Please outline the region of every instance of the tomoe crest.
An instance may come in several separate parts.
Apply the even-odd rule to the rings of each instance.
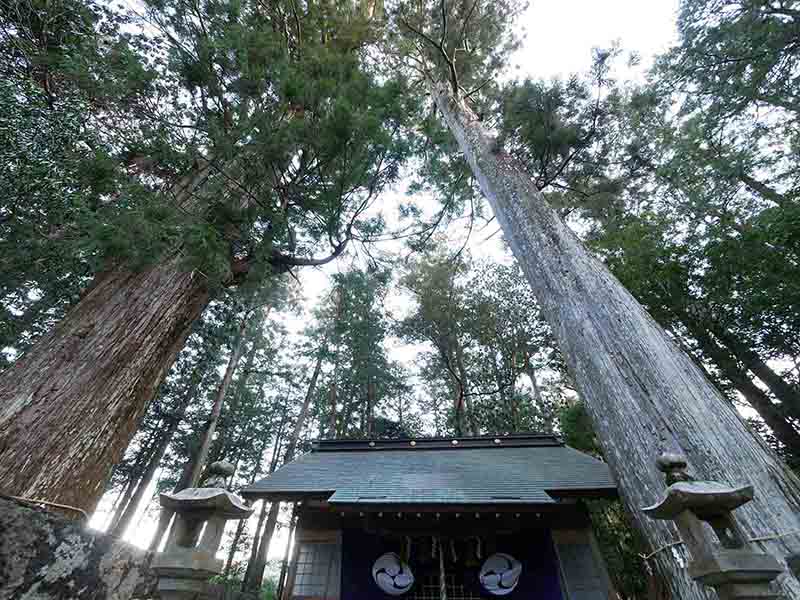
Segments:
[[[479,577],[482,587],[490,594],[499,596],[511,593],[517,587],[522,570],[522,564],[512,556],[504,553],[495,553],[488,557],[480,569]]]
[[[392,552],[388,552],[380,556],[375,562],[372,569],[373,578],[377,586],[383,591],[388,594],[396,596],[402,595],[410,590],[414,583],[414,576],[409,566],[403,562],[397,554]]]

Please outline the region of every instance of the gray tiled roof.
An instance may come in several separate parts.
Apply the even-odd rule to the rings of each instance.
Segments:
[[[615,486],[606,463],[561,444],[553,438],[519,436],[493,445],[489,439],[483,445],[474,439],[459,447],[426,446],[425,440],[419,440],[412,449],[407,441],[369,448],[367,440],[357,444],[324,442],[313,451],[284,466],[268,477],[246,488],[243,493],[249,495],[331,495],[328,502],[343,504],[546,504],[555,502],[549,492],[614,492]]]

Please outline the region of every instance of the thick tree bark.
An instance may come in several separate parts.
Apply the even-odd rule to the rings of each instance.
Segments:
[[[120,460],[143,413],[189,333],[191,327],[208,302],[209,296],[203,275],[184,271],[177,258],[139,273],[117,269],[99,275],[90,290],[53,330],[43,338],[0,378],[0,485],[5,493],[71,505],[91,512],[102,494],[111,468]]]
[[[644,536],[654,550],[679,539],[673,525],[647,518],[640,509],[659,500],[665,489],[664,477],[655,467],[656,456],[668,449],[686,454],[693,477],[732,483],[751,482],[757,491],[755,500],[735,512],[747,535],[769,536],[799,529],[800,482],[764,442],[751,435],[739,415],[601,262],[592,256],[558,216],[514,159],[502,151],[483,129],[476,116],[444,86],[431,85],[432,95],[488,200],[554,334],[586,405],[606,457],[616,477],[622,498]],[[683,600],[713,598],[713,594],[691,581],[685,568],[686,553],[680,546],[656,553],[652,558],[671,586],[672,595]],[[758,544],[781,560],[789,553],[800,551],[800,538],[791,536]],[[800,582],[786,571],[775,584],[789,598],[800,597]]]

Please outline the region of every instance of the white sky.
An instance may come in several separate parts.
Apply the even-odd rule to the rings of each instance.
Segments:
[[[666,50],[674,40],[677,0],[535,0],[520,20],[520,29],[526,33],[523,45],[511,64],[519,65],[510,75],[516,78],[530,77],[548,79],[586,72],[590,66],[592,49],[596,47],[607,47],[617,39],[625,52],[636,51],[642,58],[641,67],[633,71],[625,70],[619,77],[639,79],[654,55]],[[333,263],[321,269],[300,271],[299,275],[308,307],[312,307],[328,284],[328,276],[340,267]],[[135,517],[125,539],[145,548],[154,530],[154,502],[150,508]],[[496,228],[490,226],[483,234],[475,235],[469,246],[474,258],[497,256],[499,235],[487,242],[481,241]],[[286,530],[282,529],[271,546],[269,559],[281,559],[286,545]],[[103,528],[111,499],[105,499],[91,521],[91,526]],[[392,357],[399,360],[408,359],[413,347],[398,347]],[[298,332],[307,322],[307,317],[298,317],[289,327]],[[391,194],[386,199],[391,202]]]

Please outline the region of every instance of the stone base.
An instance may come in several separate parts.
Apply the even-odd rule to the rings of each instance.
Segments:
[[[188,549],[172,548],[164,552],[155,555],[151,566],[160,577],[169,577],[193,580],[207,580],[223,571],[224,562],[207,552],[196,549]]]
[[[720,600],[759,600],[779,598],[779,594],[770,590],[769,583],[778,577],[784,570],[783,566],[771,555],[753,552],[745,549],[717,549],[712,556],[690,562],[689,573],[692,578],[700,583],[715,588]]]
[[[209,600],[223,597],[218,586],[210,583],[206,579],[189,579],[174,577],[160,576],[157,587],[159,596],[162,600]]]

